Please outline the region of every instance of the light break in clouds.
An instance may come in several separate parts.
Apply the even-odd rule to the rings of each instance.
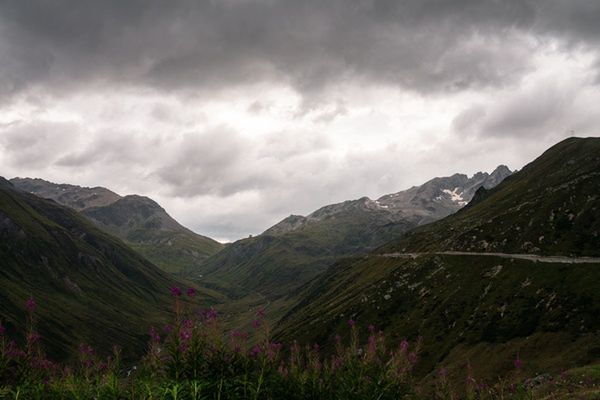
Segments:
[[[154,198],[180,222],[198,232],[225,241],[259,233],[291,213],[304,214],[328,203],[398,191],[436,176],[491,170],[501,162],[517,169],[566,136],[600,136],[600,3],[594,0],[429,1],[425,0],[285,1],[270,0],[176,1],[28,1],[8,0],[0,3],[0,175],[33,177],[88,186],[103,185],[122,194],[138,193]]]

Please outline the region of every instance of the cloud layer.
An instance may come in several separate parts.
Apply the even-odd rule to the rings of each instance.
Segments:
[[[176,218],[197,231],[228,240],[259,232],[289,213],[306,213],[323,204],[366,195],[374,196],[406,188],[436,175],[491,169],[500,162],[518,168],[556,141],[569,135],[598,136],[600,119],[593,105],[600,104],[600,4],[594,0],[425,1],[421,0],[291,1],[262,0],[190,1],[7,1],[0,6],[0,175],[34,176],[86,185],[103,185],[125,193],[142,193],[158,199]]]

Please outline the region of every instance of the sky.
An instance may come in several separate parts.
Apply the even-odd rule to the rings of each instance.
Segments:
[[[204,1],[172,0],[39,1],[5,0],[0,3],[0,176],[38,177],[59,183],[106,187],[119,193],[147,195],[160,203],[179,222],[197,232],[225,242],[260,233],[289,214],[307,214],[323,205],[366,196],[374,198],[420,184],[436,176],[492,170],[501,163],[518,170],[552,145],[569,136],[600,136],[600,2],[593,0],[402,0],[208,0]]]

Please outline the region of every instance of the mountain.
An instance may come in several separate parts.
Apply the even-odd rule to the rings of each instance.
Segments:
[[[107,189],[99,187],[91,188],[62,184],[56,184],[39,179],[17,178],[10,180],[17,188],[57,202],[81,212],[105,231],[122,239],[139,252],[165,271],[176,273],[188,268],[193,268],[200,264],[203,260],[221,250],[223,245],[210,238],[197,234],[182,226],[154,201],[146,197],[134,195],[122,197]]]
[[[435,178],[420,186],[415,186],[407,190],[383,196],[376,200],[372,200],[367,197],[356,200],[326,206],[305,217],[296,215],[292,215],[265,231],[265,235],[281,235],[289,232],[303,229],[312,224],[323,224],[326,220],[348,217],[348,213],[358,208],[364,208],[366,212],[370,212],[377,218],[386,219],[390,222],[409,220],[421,225],[443,218],[457,211],[468,203],[480,187],[487,189],[493,188],[512,173],[506,166],[501,165],[490,174],[479,172],[470,178],[463,174],[456,174],[449,177]]]
[[[511,360],[518,356],[523,360],[525,373],[558,372],[563,368],[589,364],[600,361],[600,320],[596,317],[600,311],[600,210],[598,198],[600,185],[600,138],[571,138],[554,146],[534,161],[491,190],[479,189],[473,201],[466,207],[442,220],[420,227],[366,255],[341,260],[323,274],[298,290],[295,296],[298,300],[276,326],[276,338],[283,340],[297,339],[307,342],[330,342],[335,331],[345,331],[347,319],[354,318],[362,327],[373,324],[394,340],[422,338],[424,351],[420,355],[419,373],[424,376],[432,375],[443,364],[457,380],[464,379],[465,366],[469,363],[481,376],[495,376],[509,373],[513,367]],[[595,257],[573,259],[572,255]]]
[[[119,240],[103,232],[75,211],[56,203],[16,189],[10,182],[0,177],[0,320],[11,335],[24,332],[23,326],[26,318],[25,302],[31,295],[39,305],[36,315],[40,332],[50,353],[59,357],[68,357],[81,342],[91,343],[105,351],[115,344],[121,345],[125,356],[142,351],[149,325],[160,323],[168,317],[171,300],[168,295],[170,287],[179,284],[155,266]]]
[[[104,187],[95,187],[91,188],[65,184],[56,184],[41,179],[23,178],[14,178],[10,180],[13,185],[21,190],[34,194],[40,197],[54,200],[58,203],[80,211],[90,207],[104,206],[113,203],[122,197]]]
[[[325,206],[305,217],[292,215],[267,230],[260,236],[237,241],[206,261],[197,271],[205,282],[216,282],[221,285],[239,287],[252,291],[257,291],[270,298],[284,295],[323,272],[327,266],[339,257],[369,251],[415,227],[444,217],[457,211],[469,202],[479,187],[492,188],[512,172],[506,167],[501,165],[492,174],[478,173],[471,178],[461,174],[443,178],[436,178],[420,186],[372,200],[366,197],[356,200]]]

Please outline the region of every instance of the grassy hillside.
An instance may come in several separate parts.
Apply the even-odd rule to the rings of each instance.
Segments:
[[[414,231],[399,240],[382,247],[381,252],[408,251],[416,252],[449,250],[589,256],[600,256],[600,138],[570,138],[552,147],[537,159],[490,191],[480,190],[473,203],[452,216]]]
[[[374,219],[372,214],[361,210],[357,207],[345,215],[339,215],[335,218],[316,225],[309,225],[300,230],[276,236],[266,235],[240,240],[228,246],[222,251],[207,260],[192,276],[198,277],[202,275],[201,282],[213,282],[226,287],[241,288],[245,291],[257,291],[270,298],[280,297],[320,274],[340,256],[359,253],[383,243],[383,238],[398,235],[415,225],[405,221],[380,225],[380,221]]]
[[[479,187],[494,187],[512,172],[505,166],[499,166],[492,174],[478,173],[470,178],[462,174],[456,174],[449,177],[435,178],[420,186],[416,186],[404,191],[384,196],[375,201],[366,197],[322,207],[306,217],[292,215],[264,232],[258,237],[241,240],[232,244],[218,254],[210,258],[200,267],[196,269],[196,276],[203,275],[204,281],[216,282],[221,285],[237,287],[261,293],[271,299],[287,294],[322,273],[325,268],[341,257],[366,252],[375,248],[419,225],[440,219],[461,209]]]
[[[222,244],[210,238],[199,235],[182,226],[167,214],[165,210],[152,200],[146,197],[131,195],[122,198],[113,203],[100,207],[94,207],[81,211],[84,215],[96,223],[101,229],[123,239],[137,251],[162,269],[168,272],[180,272],[186,269],[192,269],[198,266],[208,257],[218,252],[223,248]]]
[[[40,179],[22,178],[14,178],[10,181],[19,190],[52,200],[78,211],[96,223],[102,230],[120,238],[163,270],[173,273],[178,273],[185,269],[197,267],[203,260],[221,250],[223,245],[212,239],[195,233],[182,226],[176,221],[159,205],[147,197],[132,195],[123,197],[103,187],[89,188],[66,184],[57,184]]]
[[[24,307],[26,299],[33,297],[38,305],[39,329],[51,354],[65,358],[81,341],[91,343],[104,351],[114,344],[122,345],[125,355],[137,354],[143,347],[149,325],[162,321],[168,316],[171,301],[168,297],[169,288],[177,283],[144,258],[133,251],[121,241],[106,234],[74,211],[50,201],[15,190],[10,183],[1,178],[0,185],[0,320],[10,334],[23,329],[26,315]]]
[[[578,264],[552,263],[488,256],[430,254],[450,250],[477,252],[533,253],[551,255],[598,256],[600,165],[600,139],[584,139],[572,138],[556,145],[523,169],[490,191],[480,191],[472,203],[459,212],[440,221],[421,227],[365,256],[341,261],[293,295],[298,302],[277,325],[278,337],[286,339],[294,337],[307,341],[328,341],[335,330],[352,317],[364,325],[373,324],[383,329],[386,335],[397,338],[422,338],[427,352],[422,355],[421,374],[431,373],[435,365],[446,364],[457,374],[470,362],[475,368],[488,376],[509,371],[514,356],[520,355],[530,373],[578,366],[600,360],[600,325],[597,316],[600,311],[600,264]],[[416,258],[385,257],[383,253],[424,253]]]
[[[600,321],[596,317],[600,310],[600,264],[552,264],[492,257],[436,256],[422,256],[414,260],[372,256],[341,261],[306,288],[301,301],[277,324],[278,339],[325,343],[332,341],[332,332],[340,331],[351,317],[364,327],[372,324],[383,330],[387,336],[397,341],[406,338],[413,341],[422,336],[424,350],[419,370],[423,374],[430,373],[440,362],[458,374],[469,360],[483,377],[512,370],[512,361],[518,352],[529,372],[558,370],[600,360]]]

